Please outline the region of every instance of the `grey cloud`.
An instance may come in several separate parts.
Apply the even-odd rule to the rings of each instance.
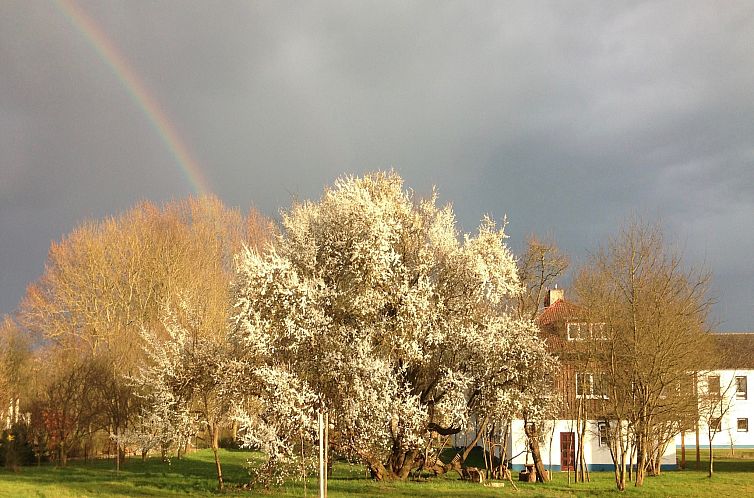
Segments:
[[[754,292],[753,233],[750,220],[754,203],[754,101],[750,97],[754,82],[754,8],[747,2],[665,2],[661,3],[529,2],[169,2],[80,2],[155,96],[223,199],[244,208],[253,203],[272,215],[295,199],[315,197],[338,175],[394,166],[417,192],[428,193],[435,183],[444,201],[452,201],[465,230],[472,230],[483,213],[508,217],[514,247],[530,232],[551,233],[577,260],[633,212],[662,219],[676,240],[700,242],[687,248],[692,263],[706,260],[718,277],[716,285],[729,328],[754,328],[743,296]],[[83,217],[113,213],[144,197],[159,200],[184,195],[190,190],[170,153],[112,71],[60,12],[43,1],[0,4],[0,223],[0,265],[42,269],[43,254],[26,255],[19,240],[30,241],[22,226],[29,225],[41,246],[71,229]],[[24,290],[17,282],[36,274],[26,269],[2,284],[0,311],[11,311]],[[59,215],[46,223],[42,208],[57,208]]]

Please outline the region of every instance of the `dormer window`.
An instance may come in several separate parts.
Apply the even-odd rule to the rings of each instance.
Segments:
[[[578,341],[585,340],[588,336],[588,323],[567,323],[567,337],[569,341]]]
[[[599,340],[607,340],[605,323],[568,322],[567,325],[567,339],[570,341],[580,341],[588,339]]]
[[[606,329],[606,323],[591,323],[590,328],[591,338],[595,340],[607,340]]]

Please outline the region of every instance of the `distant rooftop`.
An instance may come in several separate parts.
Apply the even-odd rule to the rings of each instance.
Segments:
[[[714,339],[717,346],[723,357],[722,363],[717,367],[721,369],[754,369],[754,332],[718,332],[713,334]]]
[[[560,322],[565,322],[573,320],[578,320],[580,316],[584,315],[583,309],[579,306],[563,299],[559,299],[544,309],[537,318],[536,321],[539,326],[545,326]]]

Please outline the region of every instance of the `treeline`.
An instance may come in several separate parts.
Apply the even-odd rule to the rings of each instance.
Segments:
[[[292,476],[305,479],[318,455],[317,412],[329,414],[329,451],[366,466],[374,479],[405,479],[415,470],[438,474],[458,469],[478,442],[505,455],[511,419],[524,419],[529,447],[540,475],[545,475],[539,448],[544,422],[565,416],[577,422],[579,481],[588,480],[582,448],[588,421],[603,420],[615,465],[617,488],[624,489],[635,461],[637,486],[655,466],[674,435],[695,425],[705,412],[692,377],[715,364],[707,327],[709,273],[686,270],[655,228],[631,223],[592,254],[573,282],[588,335],[559,352],[566,367],[590,383],[554,389],[560,367],[535,323],[545,292],[563,276],[569,261],[553,244],[532,238],[518,259],[508,248],[504,229],[485,216],[475,234],[460,235],[451,205],[438,206],[437,195],[417,199],[396,173],[377,172],[360,178],[342,177],[317,200],[293,204],[277,226],[254,210],[244,215],[210,196],[173,202],[160,207],[146,202],[115,218],[85,223],[51,247],[42,278],[30,285],[16,315],[5,318],[0,331],[0,401],[6,430],[0,454],[7,466],[50,459],[64,466],[68,458],[113,455],[120,466],[127,450],[180,457],[190,444],[213,448],[219,489],[224,483],[218,450],[222,440],[263,451],[267,459],[252,471],[254,481],[267,486]],[[463,433],[475,425],[477,436],[448,463],[439,458],[453,435]],[[583,400],[600,398],[598,410]],[[489,455],[489,468],[503,466]]]
[[[518,310],[523,288],[502,228],[485,217],[477,233],[460,237],[451,206],[437,206],[437,196],[417,199],[395,173],[376,173],[360,178],[340,178],[318,201],[294,204],[277,227],[254,211],[245,216],[210,197],[173,202],[160,207],[146,202],[115,218],[85,223],[51,247],[43,276],[30,286],[17,314],[5,320],[2,330],[2,399],[11,400],[3,415],[13,435],[6,434],[3,454],[10,465],[50,459],[64,466],[68,458],[113,455],[120,466],[127,450],[180,457],[190,443],[213,448],[219,489],[224,485],[218,449],[222,437],[265,453],[267,460],[252,471],[254,480],[266,486],[289,476],[305,477],[317,456],[317,411],[330,414],[330,451],[367,466],[375,479],[405,479],[415,469],[438,473],[460,468],[474,442],[452,463],[438,458],[453,434],[464,433],[472,420],[478,421],[480,433],[495,433],[504,441],[506,422],[524,410],[534,421],[552,411],[550,379],[556,363],[539,338],[533,321]]]
[[[143,330],[161,330],[166,310],[173,310],[195,337],[219,338],[226,330],[232,299],[229,283],[233,277],[233,256],[245,245],[251,247],[265,244],[273,235],[273,224],[254,210],[245,215],[222,204],[217,198],[208,196],[171,202],[161,207],[146,201],[117,217],[86,222],[51,246],[42,277],[30,285],[15,317],[5,317],[0,330],[2,421],[5,427],[12,426],[13,438],[3,437],[4,451],[0,451],[8,466],[51,458],[64,466],[68,457],[86,457],[116,452],[116,435],[130,432],[146,407],[134,387],[134,377],[148,361],[141,337]],[[179,310],[191,308],[191,317],[181,316]]]

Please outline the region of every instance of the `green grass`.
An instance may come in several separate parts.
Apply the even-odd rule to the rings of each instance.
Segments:
[[[129,459],[121,472],[114,472],[112,460],[101,460],[89,463],[72,462],[65,469],[48,466],[23,468],[18,471],[0,470],[0,497],[61,497],[204,496],[217,495],[211,451],[202,450],[191,454],[180,461],[173,459],[170,466],[156,459]],[[367,478],[363,467],[338,462],[329,484],[329,496],[334,498],[351,496],[374,497],[386,496],[419,497],[533,496],[542,497],[581,496],[617,496],[611,472],[592,473],[592,483],[582,484],[568,483],[567,474],[555,473],[552,482],[545,484],[516,483],[520,491],[516,492],[508,484],[503,488],[488,488],[458,480],[456,473],[423,481],[376,483]],[[667,472],[657,477],[648,477],[643,488],[629,488],[625,494],[635,496],[696,496],[701,497],[754,496],[754,450],[736,453],[736,458],[729,458],[727,450],[718,450],[716,454],[716,474],[712,480],[706,477],[706,451],[702,452],[701,471],[693,470],[695,454],[687,451],[688,470]],[[269,493],[240,491],[238,484],[248,481],[248,475],[244,467],[246,460],[255,456],[251,453],[242,451],[222,451],[224,473],[229,489],[225,494],[282,497],[304,496],[303,483],[291,482]],[[317,481],[313,478],[308,481],[307,496],[316,496]]]

